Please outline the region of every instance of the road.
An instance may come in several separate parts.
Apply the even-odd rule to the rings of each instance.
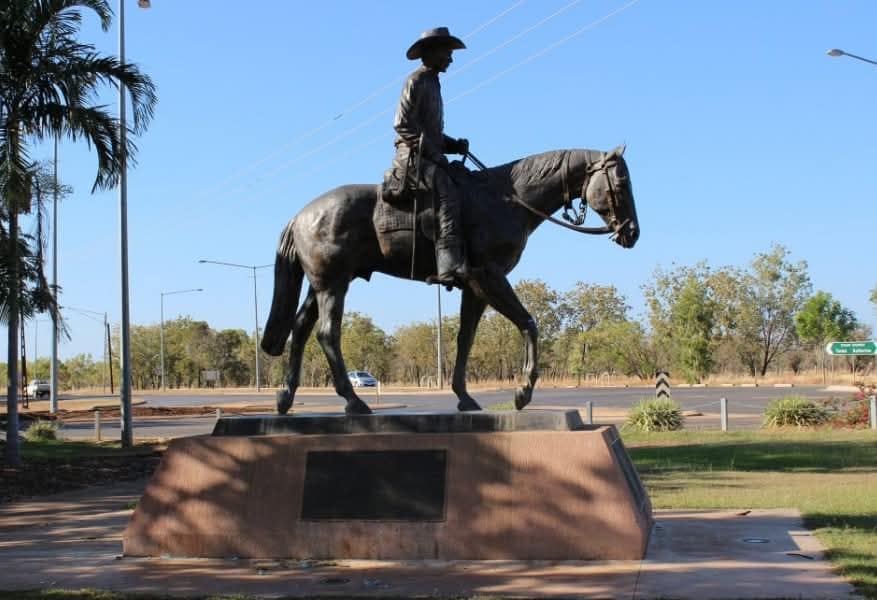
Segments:
[[[672,390],[673,397],[689,415],[686,419],[686,428],[719,428],[719,399],[724,397],[728,399],[730,428],[754,428],[760,424],[761,413],[771,400],[790,393],[814,399],[821,399],[834,395],[821,386],[806,386],[789,389],[768,387],[751,388],[737,387],[677,387]],[[593,404],[596,421],[619,423],[624,421],[624,412],[639,400],[654,396],[653,388],[537,388],[531,408],[584,408],[589,401]],[[163,407],[226,406],[225,414],[234,413],[234,407],[249,404],[265,405],[265,413],[271,412],[271,395],[259,394],[164,394],[144,397],[148,406]],[[147,438],[170,438],[207,434],[212,430],[216,418],[208,417],[134,418],[135,437]],[[451,392],[383,394],[380,402],[376,402],[374,390],[364,390],[361,395],[373,408],[380,410],[382,406],[392,406],[395,411],[454,410],[457,401]],[[327,406],[343,407],[343,400],[333,395],[319,394],[302,394],[296,398],[295,408],[301,412],[325,411]],[[473,392],[474,396],[484,408],[512,400],[514,392],[510,389]],[[69,422],[64,425],[63,436],[70,439],[92,439],[94,435],[93,423]],[[118,422],[104,422],[102,428],[103,439],[119,439]]]
[[[672,396],[686,410],[714,404],[717,412],[720,397],[726,397],[730,404],[749,404],[759,413],[770,400],[792,393],[814,399],[824,398],[831,395],[822,385],[790,388],[759,387],[755,388],[733,387],[672,387]],[[652,387],[622,388],[541,388],[537,386],[532,403],[532,407],[547,406],[581,407],[589,400],[596,406],[608,408],[628,408],[637,401],[655,395]],[[204,394],[145,396],[148,406],[165,407],[202,406],[221,406],[225,404],[253,404],[271,402],[272,396],[264,394],[204,395]],[[443,392],[382,394],[382,401],[405,405],[411,410],[430,410],[453,409],[457,403],[452,391]],[[483,407],[511,401],[513,397],[512,388],[497,390],[471,392]],[[296,397],[296,404],[301,406],[334,404],[343,405],[343,400],[337,396],[325,394],[301,394]],[[358,392],[367,403],[375,404],[375,393],[373,389],[359,388]]]

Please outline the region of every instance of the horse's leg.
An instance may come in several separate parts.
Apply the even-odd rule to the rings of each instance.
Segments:
[[[533,389],[538,378],[538,365],[537,326],[532,317],[520,301],[504,274],[497,267],[487,267],[472,280],[470,284],[477,295],[485,300],[501,314],[510,320],[519,330],[526,343],[526,354],[523,369],[526,380],[524,384],[515,391],[515,406],[519,410],[531,402]]]
[[[305,299],[296,316],[293,325],[288,365],[288,372],[286,380],[287,390],[280,391],[277,397],[277,410],[279,414],[286,414],[293,404],[295,393],[300,383],[301,369],[304,349],[307,341],[311,334],[318,316],[316,297],[312,289],[309,289]]]
[[[327,358],[333,378],[336,393],[346,399],[347,403],[345,409],[346,414],[371,414],[371,410],[355,393],[347,376],[340,343],[342,322],[344,306],[344,299],[348,286],[348,281],[333,286],[327,289],[315,292],[318,307],[320,322],[317,332],[317,338]]]
[[[480,405],[467,393],[466,376],[466,368],[477,327],[486,305],[484,301],[475,295],[471,289],[464,287],[462,291],[462,296],[460,314],[460,326],[457,339],[457,352],[453,376],[452,389],[459,399],[457,407],[459,411],[468,411],[481,410]]]

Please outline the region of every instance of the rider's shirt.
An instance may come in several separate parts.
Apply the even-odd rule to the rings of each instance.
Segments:
[[[423,157],[433,162],[438,162],[443,155],[456,141],[443,134],[443,106],[440,83],[437,71],[422,66],[409,75],[403,88],[394,124],[397,135],[395,142],[397,149],[397,155],[401,153],[416,152],[420,135],[424,133]]]

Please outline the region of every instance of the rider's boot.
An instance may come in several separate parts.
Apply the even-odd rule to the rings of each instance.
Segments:
[[[436,283],[451,287],[467,278],[468,271],[463,258],[462,237],[460,231],[460,202],[459,193],[453,185],[439,186],[438,207],[438,237],[436,244],[437,275],[428,279],[429,283]]]

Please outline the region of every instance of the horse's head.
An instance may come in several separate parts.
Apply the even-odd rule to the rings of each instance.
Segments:
[[[633,248],[639,236],[639,230],[636,211],[629,174],[627,167],[622,155],[626,148],[622,145],[607,153],[603,153],[599,159],[588,166],[582,196],[588,204],[603,220],[613,233],[613,240],[624,248]]]

